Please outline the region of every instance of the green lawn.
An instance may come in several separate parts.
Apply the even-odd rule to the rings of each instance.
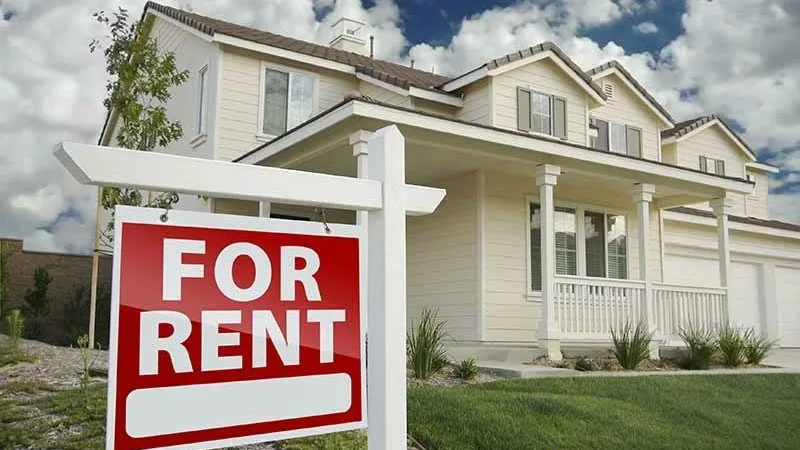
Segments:
[[[627,448],[703,449],[708,448],[800,448],[800,375],[770,375],[690,376],[660,376],[629,378],[566,378],[508,381],[454,388],[416,388],[408,391],[409,432],[430,450],[508,449]],[[105,401],[104,385],[95,385],[87,390],[54,391],[43,384],[18,383],[0,387],[0,448],[16,447],[74,449],[102,449]],[[284,442],[284,447],[293,450],[335,449],[356,450],[366,449],[364,433],[353,432]],[[44,447],[41,438],[56,428],[74,430],[62,439]],[[40,394],[29,399],[13,399],[11,394],[28,392]]]
[[[667,449],[800,448],[800,375],[770,375],[692,376],[660,376],[627,378],[566,378],[508,381],[450,389],[421,388],[409,392],[409,430],[420,443],[431,449],[567,449],[650,448]]]

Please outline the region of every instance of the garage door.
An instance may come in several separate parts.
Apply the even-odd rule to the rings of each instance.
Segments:
[[[778,306],[778,321],[780,334],[781,346],[790,347],[800,347],[800,270],[791,268],[780,267],[776,267],[775,271],[776,283],[776,294]]]
[[[757,332],[761,329],[760,325],[761,321],[760,307],[762,303],[760,297],[760,265],[741,262],[732,262],[729,293],[729,307],[737,325],[749,328],[754,328]],[[689,286],[716,287],[720,285],[718,260],[674,255],[666,255],[665,262],[665,282]]]
[[[704,259],[668,254],[665,258],[665,265],[664,270],[665,282],[681,285],[711,287],[719,286],[719,265],[717,260],[708,259]]]

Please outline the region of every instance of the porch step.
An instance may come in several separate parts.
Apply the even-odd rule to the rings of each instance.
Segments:
[[[574,376],[580,372],[574,370],[544,366],[523,364],[519,363],[512,363],[497,361],[486,360],[478,362],[478,368],[479,372],[503,378],[523,378],[556,377],[563,376],[567,377]]]

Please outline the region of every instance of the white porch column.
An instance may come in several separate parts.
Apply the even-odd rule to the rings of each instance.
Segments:
[[[545,164],[537,167],[536,176],[536,183],[539,188],[541,211],[541,247],[542,309],[537,334],[540,347],[544,349],[547,358],[554,360],[562,360],[562,355],[560,348],[560,331],[555,319],[555,304],[554,306],[556,264],[555,259],[554,203],[553,189],[561,172],[560,166]]]
[[[264,201],[260,201],[262,202],[259,202],[259,217],[262,217],[269,218],[271,213],[271,202]]]
[[[368,156],[369,152],[368,145],[368,141],[373,133],[368,131],[360,130],[349,135],[349,143],[353,149],[353,155],[356,159],[357,165],[357,178],[368,178]],[[357,211],[356,224],[366,227],[367,221],[367,211]]]
[[[639,271],[639,279],[645,282],[645,295],[643,307],[643,319],[651,332],[656,331],[656,325],[652,285],[653,279],[649,269],[648,258],[650,251],[650,207],[655,191],[655,186],[651,184],[642,183],[634,185],[632,192],[633,200],[635,202],[638,222],[638,249]],[[651,343],[650,350],[650,357],[656,359],[659,357],[657,343]]]
[[[723,197],[709,201],[711,206],[717,219],[720,280],[720,286],[727,289],[729,285],[731,261],[730,260],[730,244],[728,224],[728,216],[732,205],[730,199]],[[726,292],[726,298],[725,307],[727,320],[733,323],[728,302],[728,296]]]
[[[349,142],[353,149],[353,155],[356,159],[357,167],[357,178],[368,178],[368,160],[369,148],[368,141],[372,137],[373,133],[369,131],[361,130],[352,133],[349,137]],[[368,277],[362,277],[362,297],[364,300],[361,305],[362,309],[362,317],[368,317],[368,309],[369,305],[367,300],[368,284]],[[356,211],[356,224],[360,226],[365,234],[368,232],[368,211]],[[368,254],[368,244],[367,240],[362,240],[362,252],[364,255]],[[364,274],[368,273],[367,262],[364,258],[361,263],[365,266],[361,269]],[[363,329],[368,337],[368,324],[365,319]]]

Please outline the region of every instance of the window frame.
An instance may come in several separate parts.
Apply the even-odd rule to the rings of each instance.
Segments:
[[[209,69],[210,65],[207,61],[200,69],[196,71],[197,77],[195,81],[194,94],[195,103],[193,131],[195,136],[190,140],[190,146],[196,147],[204,143],[208,134],[208,114],[209,76],[210,72]]]
[[[591,130],[593,128],[592,121],[600,120],[608,124],[607,137],[608,135],[608,149],[601,149],[592,144],[592,138],[598,138],[594,136],[589,136],[589,147],[595,150],[599,150],[620,155],[628,156],[640,159],[644,159],[644,133],[641,127],[636,126],[594,115],[589,115],[587,129]],[[614,125],[623,127],[625,142],[625,146],[624,151],[620,152],[613,149],[611,135],[611,130]],[[628,129],[639,131],[639,156],[630,155],[628,152]]]
[[[530,129],[526,130],[519,130],[527,133],[564,141],[569,139],[569,102],[566,96],[549,93],[543,91],[534,86],[528,85],[518,85],[517,90],[521,89],[527,92],[529,97],[529,107],[528,118]],[[535,94],[548,98],[549,112],[549,133],[540,132],[533,129],[534,114],[533,107],[533,95]],[[555,105],[556,99],[562,100],[564,104],[564,136],[556,136]],[[516,113],[519,114],[519,109],[517,106]],[[538,117],[542,115],[537,113]]]
[[[291,90],[291,84],[292,74],[307,76],[311,78],[313,83],[312,106],[312,112],[311,117],[316,116],[319,112],[319,95],[320,77],[317,73],[293,67],[277,64],[271,62],[261,61],[259,67],[258,111],[255,137],[261,141],[268,141],[273,139],[278,136],[270,134],[264,133],[263,126],[264,117],[266,70],[271,70],[288,73],[287,98]],[[287,120],[287,131],[290,129],[288,125],[288,119],[289,107],[286,108]]]
[[[704,171],[701,166],[699,169],[704,173],[713,175],[724,176],[727,169],[725,160],[719,158],[715,158],[704,155],[700,155],[704,160],[706,167]],[[718,162],[721,162],[723,167],[723,173],[717,173]]]
[[[631,237],[632,225],[630,212],[617,208],[596,204],[577,202],[556,200],[553,207],[571,208],[575,210],[576,230],[576,245],[577,277],[586,278],[593,278],[601,280],[631,280]],[[587,210],[592,212],[604,214],[604,232],[607,239],[607,225],[608,215],[624,216],[626,223],[626,278],[609,278],[608,273],[608,257],[607,244],[604,237],[605,253],[605,277],[586,277],[586,231],[583,221]],[[542,204],[538,195],[526,195],[524,205],[525,217],[525,253],[526,281],[525,296],[530,301],[541,301],[541,291],[532,290],[531,244],[530,229],[530,203]],[[572,275],[555,275],[569,278]]]

